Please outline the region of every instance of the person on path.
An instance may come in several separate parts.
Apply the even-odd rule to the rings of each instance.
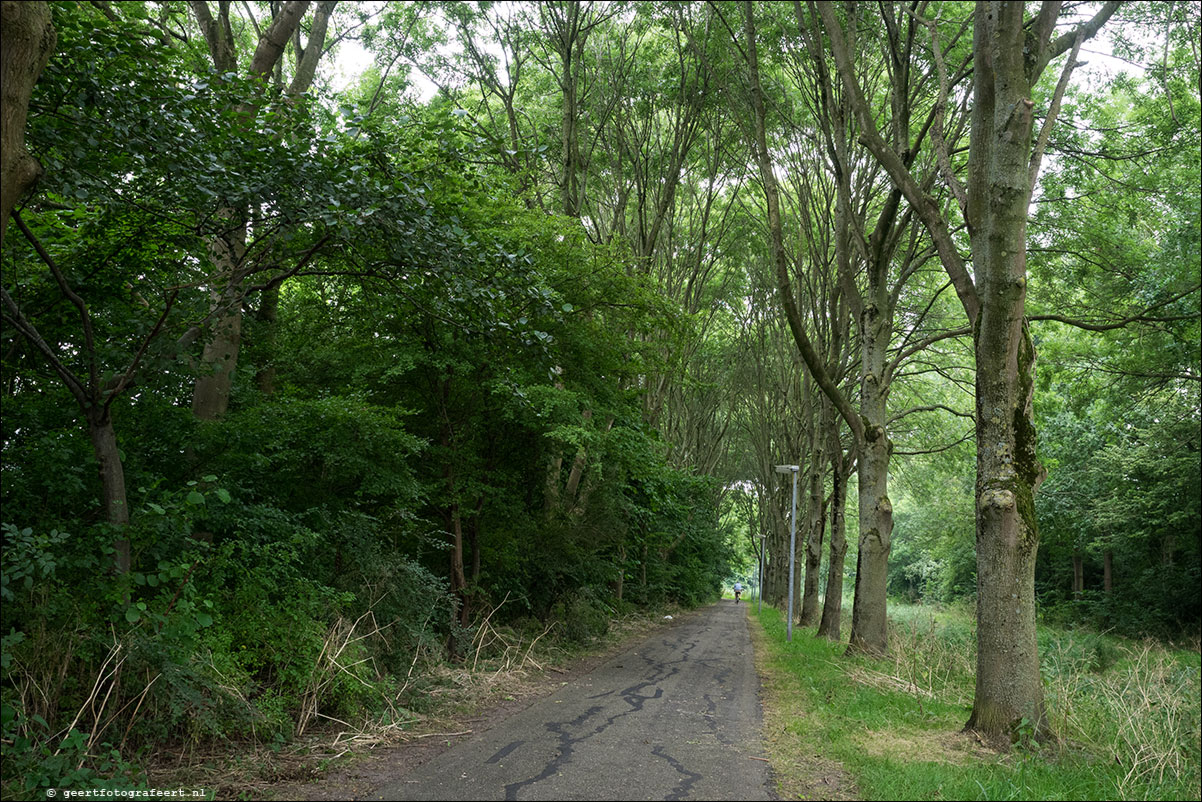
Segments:
[[[736,603],[739,603],[740,596],[743,590],[743,586],[740,582],[736,582],[733,587]]]

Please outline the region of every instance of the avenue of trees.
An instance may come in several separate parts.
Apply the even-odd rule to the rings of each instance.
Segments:
[[[1202,617],[1200,269],[1199,7],[1191,3],[593,2],[489,3],[201,2],[3,2],[2,336],[3,720],[5,750],[33,784],[67,769],[107,777],[146,745],[248,737],[282,741],[317,723],[420,704],[417,661],[462,660],[480,621],[585,642],[628,609],[707,603],[764,557],[763,598],[783,608],[788,589],[790,482],[775,466],[798,465],[797,621],[861,654],[887,651],[889,596],[976,605],[978,670],[969,728],[1000,739],[1045,726],[1036,625],[1039,616],[1164,639],[1197,634]],[[335,79],[357,50],[372,62],[346,86]]]

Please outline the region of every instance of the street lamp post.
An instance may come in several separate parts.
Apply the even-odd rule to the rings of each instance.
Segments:
[[[787,641],[791,643],[793,620],[794,590],[796,524],[797,493],[799,465],[778,465],[775,469],[777,473],[786,474],[792,474],[792,511],[790,519],[790,548],[788,586],[788,602]]]

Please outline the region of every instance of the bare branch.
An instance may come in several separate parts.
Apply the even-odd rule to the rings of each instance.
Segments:
[[[246,0],[242,0],[242,4],[254,28],[258,38],[262,38],[262,31],[252,10]]]
[[[936,201],[925,193],[905,165],[900,155],[888,146],[877,131],[872,112],[860,88],[840,24],[831,5],[827,3],[813,3],[828,34],[832,54],[853,109],[861,123],[860,141],[867,146],[879,163],[885,168],[894,184],[903,193],[926,227],[934,242],[945,270],[951,279],[969,320],[975,323],[979,313],[980,304],[975,286],[964,262],[957,249]]]
[[[84,300],[71,288],[59,267],[40,241],[26,225],[18,211],[14,210],[11,217],[43,261],[49,268],[61,291],[79,311],[84,334],[85,353],[88,360],[90,386],[93,393],[97,392],[99,385],[98,368],[96,362],[95,343],[90,313]]]
[[[1108,0],[1104,7],[1092,18],[1071,31],[1059,37],[1044,49],[1035,65],[1033,75],[1038,76],[1050,61],[1071,48],[1079,36],[1082,42],[1092,38],[1105,23],[1118,9],[1122,3],[1118,0]]]
[[[1136,322],[1169,322],[1198,319],[1198,314],[1158,317],[1152,317],[1150,313],[1173,303],[1202,289],[1202,285],[1196,285],[1165,300],[1152,305],[1140,312],[1119,320],[1114,320],[1102,323],[1086,321],[1056,314],[1044,314],[1027,316],[1029,321],[1056,321],[1082,329],[1090,331],[1106,331],[1121,328]]]
[[[949,149],[944,133],[944,125],[949,97],[949,81],[945,62],[938,34],[938,18],[928,19],[912,15],[928,28],[932,47],[932,52],[938,75],[939,93],[933,112],[931,135],[941,176],[958,203],[962,216],[967,220],[967,189],[955,174],[951,164]]]
[[[133,382],[145,353],[152,341],[157,338],[164,325],[178,295],[178,291],[173,291],[168,296],[163,311],[150,332],[143,339],[128,368],[115,385],[105,388],[106,396],[103,406],[107,409],[117,397]]]
[[[786,317],[796,345],[810,373],[847,423],[858,444],[864,440],[864,424],[845,396],[830,378],[808,337],[793,294],[783,238],[779,204],[779,193],[766,140],[765,106],[759,76],[752,2],[745,2],[744,31],[752,101],[755,121],[752,145],[759,167],[768,209],[769,228],[778,287],[786,313]]]
[[[928,454],[941,453],[967,441],[974,439],[975,435],[975,429],[970,429],[962,436],[953,442],[943,446],[930,449],[926,449],[914,451],[896,450],[892,453],[896,456],[914,456]]]
[[[54,350],[48,345],[32,323],[24,315],[17,304],[5,288],[0,287],[0,291],[7,312],[2,316],[36,348],[47,360],[62,380],[83,411],[90,405],[90,398],[86,389],[78,377],[61,362]]]
[[[1042,127],[1039,134],[1031,156],[1029,167],[1028,190],[1029,194],[1033,192],[1038,176],[1043,156],[1053,127],[1059,112],[1064,94],[1072,72],[1077,64],[1077,58],[1083,39],[1083,34],[1078,34],[1068,58],[1063,69]]]
[[[895,360],[896,364],[902,362],[908,357],[925,349],[935,343],[946,339],[962,337],[968,336],[972,334],[972,327],[963,327],[946,331],[927,337],[902,351]]]
[[[947,412],[955,416],[975,420],[975,415],[971,413],[966,413],[941,404],[913,407],[895,414],[888,419],[887,426],[892,426],[893,423],[909,415],[920,412],[943,411]]]

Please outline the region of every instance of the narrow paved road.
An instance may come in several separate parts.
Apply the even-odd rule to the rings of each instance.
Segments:
[[[534,705],[453,748],[370,796],[376,800],[774,800],[767,762],[761,760],[759,689],[745,615],[746,605],[725,601],[687,615],[676,625],[627,650]]]

